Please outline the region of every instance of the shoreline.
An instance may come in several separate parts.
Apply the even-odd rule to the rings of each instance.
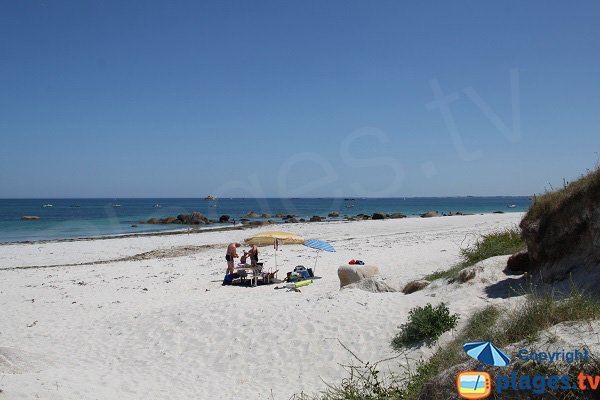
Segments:
[[[69,238],[29,240],[7,241],[0,241],[0,247],[3,246],[23,244],[37,244],[60,243],[115,239],[122,238],[151,237],[171,236],[176,235],[239,230],[244,230],[272,226],[284,225],[291,226],[301,224],[334,223],[362,222],[362,220],[343,219],[327,219],[323,216],[324,220],[316,222],[305,221],[301,222],[288,223],[284,221],[259,224],[260,225],[244,224],[241,223],[236,226],[222,226],[214,227],[199,225],[189,225],[181,226],[177,228],[153,231],[141,232],[130,232],[119,234],[107,234],[92,236],[85,236]],[[509,211],[481,213],[459,213],[460,214],[446,215],[442,215],[429,218],[460,217],[478,215],[496,215],[522,213],[521,211]],[[417,214],[412,215],[407,215],[404,219],[424,219]],[[252,221],[265,221],[265,219],[255,219]],[[203,226],[203,228],[197,228],[197,226]],[[392,218],[387,218],[383,220],[394,219]],[[369,221],[369,219],[363,221]]]

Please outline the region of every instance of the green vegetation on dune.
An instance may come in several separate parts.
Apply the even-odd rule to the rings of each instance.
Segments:
[[[385,378],[380,372],[375,364],[363,363],[362,367],[352,368],[349,375],[340,385],[332,385],[321,394],[310,396],[303,394],[293,396],[294,400],[356,400],[360,399],[377,400],[418,400],[423,398],[426,387],[438,374],[469,359],[461,348],[465,342],[476,341],[490,341],[501,347],[524,340],[533,340],[541,331],[561,322],[600,319],[600,299],[574,290],[567,296],[554,296],[547,294],[528,294],[525,302],[515,310],[508,312],[495,306],[489,306],[473,314],[457,335],[449,342],[438,348],[432,356],[426,361],[419,362],[414,370],[408,372],[407,376],[403,378],[392,376]],[[600,375],[600,361],[593,356],[588,362],[577,364],[579,370],[590,371]],[[585,393],[570,392],[570,399],[584,399]],[[544,366],[534,364],[527,364],[533,374]]]
[[[597,168],[592,171],[567,185],[559,190],[547,192],[541,195],[535,196],[534,200],[523,220],[526,223],[532,222],[545,215],[550,215],[557,210],[562,207],[565,203],[570,202],[586,195],[595,198],[600,197],[600,168]]]
[[[423,307],[415,307],[409,311],[408,323],[401,325],[401,331],[392,339],[392,346],[399,351],[406,347],[415,345],[421,342],[432,343],[436,341],[443,333],[456,327],[459,317],[457,314],[451,315],[449,310],[446,304],[442,303],[435,307],[429,304]]]
[[[494,256],[513,254],[525,249],[525,244],[517,227],[505,229],[501,231],[485,234],[476,240],[474,244],[460,251],[461,261],[447,270],[434,272],[423,278],[430,281],[438,279],[455,279],[460,271],[479,262]]]

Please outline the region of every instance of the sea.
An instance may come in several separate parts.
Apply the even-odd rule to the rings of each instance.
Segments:
[[[531,202],[531,197],[466,197],[356,198],[223,198],[212,200],[197,198],[154,198],[90,199],[0,199],[0,243],[82,238],[183,229],[190,227],[179,225],[155,225],[139,223],[152,218],[161,218],[198,211],[210,219],[217,220],[224,214],[238,221],[250,212],[274,215],[278,214],[293,215],[299,218],[309,218],[314,215],[325,216],[334,211],[339,213],[339,219],[359,214],[372,214],[376,212],[405,214],[409,217],[416,217],[428,211],[437,211],[441,213],[459,212],[472,214],[500,212],[526,212]],[[27,215],[38,216],[39,220],[28,221],[20,218]],[[210,228],[232,224],[211,224]],[[274,222],[280,219],[271,218]]]

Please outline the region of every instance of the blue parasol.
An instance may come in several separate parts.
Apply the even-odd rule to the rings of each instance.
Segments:
[[[463,347],[464,351],[471,357],[482,363],[494,366],[507,366],[511,361],[509,357],[505,353],[490,342],[470,342],[464,344]]]
[[[333,246],[327,242],[322,240],[312,239],[313,240],[308,240],[303,243],[306,246],[317,250],[317,253],[315,261],[314,272],[316,271],[316,267],[318,258],[319,251],[335,252],[335,250]]]

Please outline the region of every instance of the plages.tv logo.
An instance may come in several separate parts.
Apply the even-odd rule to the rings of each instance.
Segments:
[[[457,379],[457,391],[460,396],[466,399],[482,399],[488,397],[491,393],[491,379],[489,374],[485,372],[467,371],[458,374]]]
[[[463,348],[466,353],[480,363],[477,368],[477,371],[465,371],[458,374],[456,382],[457,389],[459,396],[465,399],[483,399],[490,396],[492,384],[490,375],[483,371],[483,364],[494,366],[507,366],[511,360],[505,353],[490,342],[470,342],[464,344]]]
[[[560,391],[600,391],[600,375],[590,376],[581,371],[576,377],[565,375],[518,375],[514,370],[508,375],[496,374],[493,385],[496,394],[501,396],[507,390],[527,391],[537,395],[543,394],[548,392],[553,393]],[[463,345],[464,351],[471,357],[478,361],[476,371],[464,371],[458,374],[456,384],[458,394],[465,399],[483,399],[491,395],[492,389],[492,384],[490,375],[484,371],[483,364],[499,367],[504,367],[511,363],[510,358],[501,350],[489,342],[470,342]],[[518,353],[518,359],[522,361],[534,361],[540,363],[564,362],[570,364],[589,361],[590,355],[587,349],[568,351],[534,351],[522,348]]]

